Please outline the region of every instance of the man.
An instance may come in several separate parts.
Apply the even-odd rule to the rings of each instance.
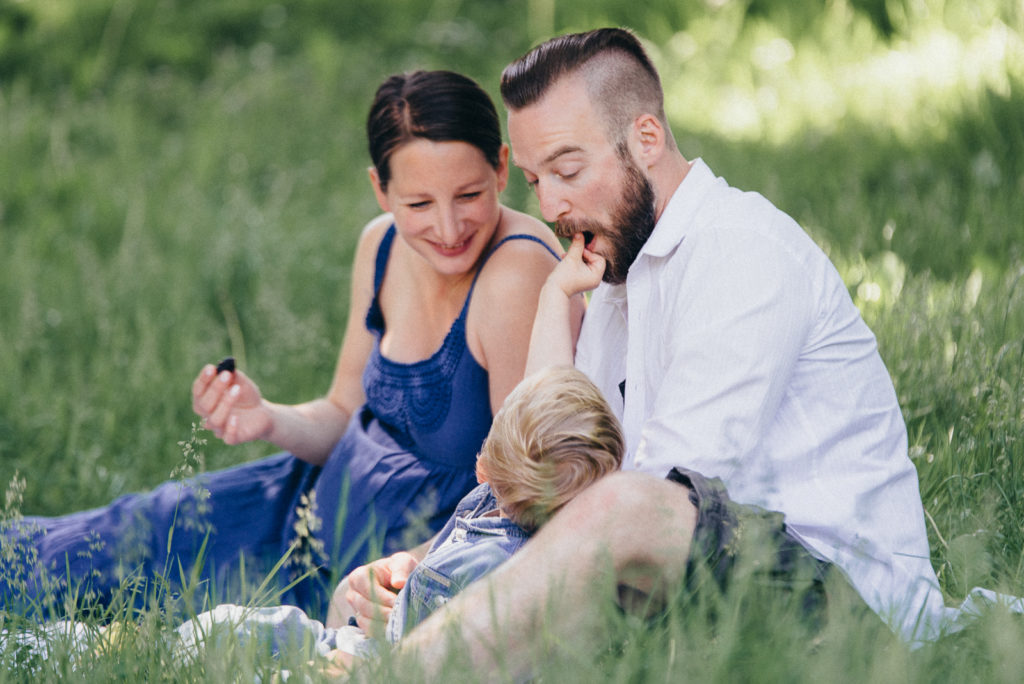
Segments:
[[[677,466],[723,481],[732,500],[785,514],[780,540],[841,571],[867,604],[908,642],[934,637],[944,607],[929,553],[916,472],[908,457],[906,431],[891,382],[875,343],[833,266],[795,222],[759,195],[732,189],[700,160],[688,161],[677,148],[665,117],[658,75],[634,35],[621,29],[603,29],[549,40],[509,66],[501,78],[513,157],[536,192],[544,219],[574,244],[543,290],[531,348],[530,367],[571,359],[572,350],[566,324],[569,297],[596,284],[575,354],[575,364],[596,382],[622,420],[627,445],[626,472],[606,477],[574,501],[504,566],[412,633],[403,648],[415,649],[429,666],[439,654],[441,630],[456,624],[475,662],[487,666],[500,651],[514,670],[526,665],[516,658],[522,644],[506,641],[529,635],[543,615],[564,633],[589,627],[588,591],[601,559],[610,559],[617,581],[646,591],[686,580],[691,554],[707,552],[707,539],[727,539],[732,521],[711,520],[690,499],[705,483],[678,476]],[[377,565],[374,585],[365,571],[350,577],[349,598],[369,617],[367,596],[403,579],[401,563]],[[543,612],[554,585],[568,610]],[[493,629],[504,626],[500,645]]]

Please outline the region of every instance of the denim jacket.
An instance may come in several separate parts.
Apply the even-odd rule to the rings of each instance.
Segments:
[[[404,588],[400,591],[386,630],[387,641],[394,644],[408,630],[423,620],[474,581],[482,577],[507,559],[526,542],[529,534],[506,517],[484,515],[497,509],[497,503],[488,484],[481,484],[462,499],[425,557],[410,575]]]

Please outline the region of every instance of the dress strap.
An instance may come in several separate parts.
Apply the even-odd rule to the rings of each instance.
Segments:
[[[392,223],[381,240],[376,254],[375,263],[373,297],[365,318],[365,324],[368,330],[378,335],[382,335],[384,330],[384,320],[379,301],[379,292],[386,270],[392,245],[396,232],[396,226]]]
[[[380,243],[376,255],[374,277],[374,294],[378,294],[385,274],[391,248],[396,232],[396,227],[393,222],[387,230]]]
[[[369,330],[382,334],[384,329],[384,321],[378,298],[379,292],[386,270],[393,241],[396,234],[396,226],[392,224],[383,237],[377,251],[375,262],[374,285],[374,296],[366,317],[366,325]],[[557,260],[561,259],[557,253],[546,243],[538,237],[528,234],[513,234],[502,239],[488,252],[474,276],[463,306],[457,321],[465,318],[477,280],[487,261],[502,245],[511,240],[520,239],[527,239],[536,242],[545,248]]]
[[[527,234],[514,234],[505,237],[496,244],[488,253],[475,274],[463,308],[462,315],[464,315],[467,308],[477,281],[487,261],[502,245],[511,240],[520,239],[526,239],[534,241],[544,247],[556,260],[560,260],[559,256],[549,245],[539,238],[533,235]]]

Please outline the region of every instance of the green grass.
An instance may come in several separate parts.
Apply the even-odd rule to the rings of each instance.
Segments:
[[[1024,17],[1019,2],[953,0],[828,3],[828,11],[781,1],[687,3],[564,2],[494,3],[432,2],[426,13],[416,3],[325,3],[268,7],[244,0],[216,4],[85,1],[75,5],[0,2],[0,483],[24,476],[23,513],[51,515],[103,504],[122,493],[154,486],[180,465],[193,420],[188,386],[202,364],[232,352],[271,399],[296,402],[326,391],[342,336],[354,238],[377,209],[367,183],[363,117],[377,83],[391,71],[418,66],[465,70],[493,93],[503,65],[546,33],[624,22],[646,35],[664,76],[669,113],[685,156],[702,158],[735,185],[761,192],[795,217],[830,254],[875,333],[904,409],[928,521],[934,566],[951,604],[977,584],[1024,595]],[[750,611],[710,626],[678,609],[654,626],[610,615],[608,639],[583,646],[565,635],[540,662],[543,681],[676,681],[684,677],[723,681],[1016,681],[1024,670],[1023,625],[996,611],[967,633],[912,653],[870,622],[837,624],[811,649],[792,620]],[[281,665],[243,648],[227,649],[196,663],[176,663],[160,640],[172,621],[154,609],[116,654],[89,654],[75,677],[222,681]],[[208,470],[268,454],[267,444],[228,448],[211,439],[202,456]],[[505,195],[510,205],[536,212],[518,175]],[[71,657],[47,660],[43,681],[69,674]],[[417,677],[407,664],[384,662],[378,675]],[[24,680],[26,668],[0,672],[0,680]]]

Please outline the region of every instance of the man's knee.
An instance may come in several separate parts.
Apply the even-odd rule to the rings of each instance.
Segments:
[[[599,480],[579,495],[578,499],[595,513],[607,518],[618,520],[625,526],[635,525],[642,526],[655,522],[662,522],[678,529],[680,525],[685,527],[696,519],[696,509],[689,499],[686,488],[664,479],[636,471],[616,471]]]
[[[625,560],[646,559],[659,564],[657,557],[664,554],[674,556],[687,555],[697,520],[697,510],[690,500],[684,486],[647,474],[629,471],[620,471],[608,475],[591,486],[566,507],[566,513],[574,518],[574,527],[581,532],[588,531],[605,539],[612,546],[613,555]]]

